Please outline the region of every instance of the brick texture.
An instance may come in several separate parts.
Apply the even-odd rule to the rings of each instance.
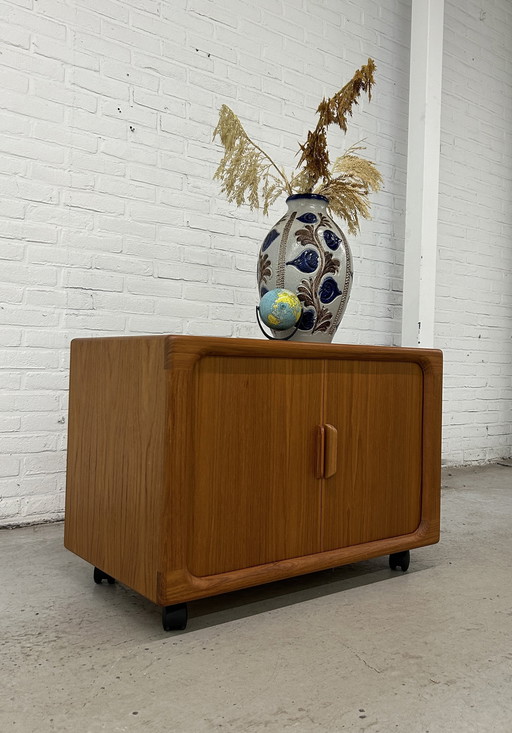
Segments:
[[[437,344],[445,353],[444,428],[444,461],[450,465],[491,461],[512,454],[512,134],[510,126],[512,111],[511,71],[512,67],[512,5],[505,0],[460,3],[450,0],[446,3],[439,216],[439,254],[437,276],[436,325]]]
[[[322,96],[332,94],[371,55],[379,66],[374,96],[356,108],[346,137],[334,130],[329,139],[334,155],[365,137],[368,156],[378,164],[385,181],[384,191],[373,197],[373,220],[362,224],[360,236],[351,238],[356,275],[351,300],[336,341],[397,346],[400,336],[407,125],[410,3],[406,0],[377,3],[366,0],[260,0],[137,0],[1,0],[0,45],[0,241],[0,525],[57,519],[63,515],[69,342],[73,337],[168,332],[208,335],[262,337],[254,321],[256,256],[261,239],[284,210],[284,200],[275,204],[269,217],[227,204],[212,176],[222,152],[211,136],[222,103],[233,107],[249,133],[289,170],[295,163],[299,144],[316,122],[315,109]],[[511,8],[508,0],[460,3],[447,0],[440,212],[437,341],[446,353],[445,459],[449,462],[477,462],[511,454],[511,263],[510,51]]]

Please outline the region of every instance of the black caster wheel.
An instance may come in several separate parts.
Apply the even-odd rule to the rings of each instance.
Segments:
[[[108,584],[112,585],[115,584],[115,579],[101,570],[95,566],[93,575],[95,584],[101,584],[103,580],[107,580]]]
[[[165,631],[182,630],[186,629],[188,618],[188,611],[186,602],[178,605],[162,606],[162,623]]]
[[[404,572],[408,570],[410,562],[410,551],[406,551],[400,552],[389,555],[389,565],[392,570],[399,568]]]

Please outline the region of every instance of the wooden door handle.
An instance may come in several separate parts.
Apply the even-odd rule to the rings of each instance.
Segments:
[[[316,478],[324,478],[325,462],[325,429],[323,425],[317,425],[317,435],[316,458]]]
[[[335,474],[337,470],[337,441],[338,433],[336,428],[329,424],[324,424],[325,434],[325,447],[324,470],[324,477],[329,478]]]

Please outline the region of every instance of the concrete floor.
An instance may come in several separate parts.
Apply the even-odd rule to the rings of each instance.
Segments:
[[[91,567],[62,547],[63,526],[59,524],[0,531],[0,731],[74,733],[145,731],[160,733],[254,733],[365,731],[376,733],[512,733],[512,467],[498,466],[444,470],[442,543],[412,552],[409,573],[391,572],[384,558],[193,603],[186,632],[164,633],[157,608],[124,587],[93,584]]]

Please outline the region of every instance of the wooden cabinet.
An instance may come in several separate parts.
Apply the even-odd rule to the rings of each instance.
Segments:
[[[74,340],[71,355],[65,546],[106,573],[166,608],[194,599],[437,542],[439,533],[441,402],[442,355],[434,350],[314,344],[177,336],[156,336]]]

